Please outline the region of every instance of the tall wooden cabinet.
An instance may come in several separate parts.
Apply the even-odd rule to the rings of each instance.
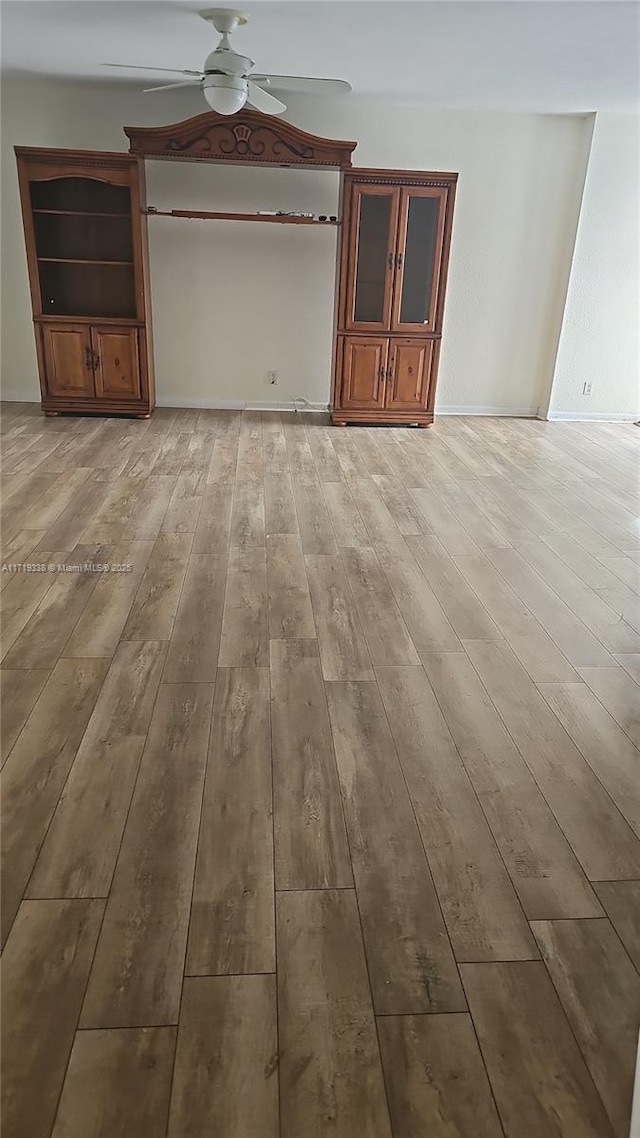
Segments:
[[[128,154],[20,148],[16,149],[43,409],[48,413],[72,412],[148,417],[155,403],[153,376],[146,233],[144,167],[141,159]]]
[[[448,261],[457,175],[383,170],[351,169],[344,173],[342,232],[338,271],[337,315],[331,419],[338,425],[353,422],[415,423],[427,427],[432,421],[440,349]]]
[[[319,138],[275,117],[245,109],[231,117],[208,112],[181,123],[152,128],[124,128],[130,143],[130,153],[16,148],[43,408],[47,414],[70,412],[148,416],[155,405],[146,224],[148,213],[254,222],[314,224],[310,218],[199,211],[155,211],[146,207],[144,160],[163,159],[338,170],[341,178],[340,242],[337,268],[335,344],[331,411],[334,423],[432,423],[433,415],[457,174],[356,168],[350,164],[355,142]]]

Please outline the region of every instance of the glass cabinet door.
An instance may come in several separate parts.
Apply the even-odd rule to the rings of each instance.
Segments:
[[[364,331],[388,330],[390,326],[397,229],[398,207],[400,192],[398,187],[356,185],[353,189],[345,327]]]
[[[399,331],[435,331],[436,307],[443,238],[446,190],[426,187],[404,187],[401,192],[399,216],[397,253],[395,259],[396,277],[394,291],[392,329]]]

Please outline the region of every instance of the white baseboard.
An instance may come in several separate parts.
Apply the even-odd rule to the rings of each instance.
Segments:
[[[247,402],[246,407],[247,410],[252,410],[301,411],[313,413],[327,413],[328,409],[328,403],[313,403],[303,399],[297,399],[290,401],[283,401],[275,403],[261,402]]]
[[[245,401],[233,400],[222,400],[218,399],[214,400],[198,399],[194,398],[188,399],[156,397],[156,406],[160,407],[182,409],[233,409],[241,410],[245,409],[246,405]]]
[[[158,398],[156,404],[159,407],[187,409],[211,409],[285,411],[303,410],[313,412],[326,412],[328,407],[327,403],[311,403],[302,398],[294,400],[255,401],[223,400],[219,399],[209,400],[198,398],[188,399]]]
[[[553,421],[583,421],[606,422],[633,422],[640,418],[640,412],[632,413],[587,413],[569,412],[549,411],[546,416],[547,419]]]
[[[506,417],[536,418],[537,410],[529,408],[509,408],[493,406],[440,406],[436,405],[435,415],[458,416],[483,416]]]

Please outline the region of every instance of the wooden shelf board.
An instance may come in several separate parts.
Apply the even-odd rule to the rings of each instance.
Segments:
[[[87,323],[92,325],[113,324],[122,325],[134,323],[130,317],[104,316],[100,312],[76,314],[71,315],[67,313],[49,312],[46,317],[36,318],[49,323],[53,323],[66,320],[72,323]]]
[[[184,218],[260,222],[286,224],[309,225],[319,227],[335,227],[339,225],[339,221],[318,221],[314,218],[282,215],[202,211],[188,210],[161,210],[150,208],[141,211],[149,216],[180,217]]]
[[[145,322],[136,317],[124,317],[86,315],[68,315],[46,311],[34,315],[33,320],[35,324],[57,324],[72,323],[129,325],[133,327],[145,327]]]
[[[38,262],[49,263],[71,264],[82,265],[105,265],[114,266],[133,265],[133,260],[107,260],[59,258],[45,257],[38,257]]]
[[[131,221],[131,213],[120,213],[74,210],[63,210],[55,209],[39,208],[31,210],[35,214],[42,214],[58,216],[92,217],[125,219]]]

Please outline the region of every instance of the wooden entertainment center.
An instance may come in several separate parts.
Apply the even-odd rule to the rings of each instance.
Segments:
[[[278,118],[245,109],[230,118],[211,111],[180,123],[156,128],[124,128],[130,143],[129,154],[16,147],[43,410],[48,414],[68,413],[149,416],[155,404],[148,255],[147,216],[158,212],[183,217],[339,227],[331,411],[333,423],[431,424],[434,406],[457,174],[357,168],[350,161],[357,143],[316,137]],[[160,212],[146,206],[145,159],[249,164],[340,171],[340,210],[337,223],[300,217],[181,210]]]

